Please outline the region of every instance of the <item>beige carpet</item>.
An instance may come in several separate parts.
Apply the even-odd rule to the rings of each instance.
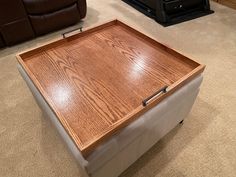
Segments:
[[[86,28],[111,19],[118,18],[150,36],[207,66],[204,74],[205,78],[201,91],[191,112],[183,125],[177,127],[166,136],[120,176],[131,177],[203,177],[207,176],[222,177],[231,177],[236,176],[236,11],[213,3],[211,8],[216,11],[213,15],[207,16],[191,21],[165,28],[138,12],[119,0],[88,0],[88,14],[82,25]],[[0,51],[0,177],[79,177],[79,171],[75,161],[69,153],[59,136],[48,121],[43,116],[26,85],[20,76],[16,68],[15,54],[23,50],[38,46],[50,41],[61,38],[60,34],[75,26]]]

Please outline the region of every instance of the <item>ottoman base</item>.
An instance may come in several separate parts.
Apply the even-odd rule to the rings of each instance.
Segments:
[[[95,149],[95,150],[89,157],[85,159],[75,145],[58,120],[56,116],[51,109],[22,67],[18,64],[18,68],[35,98],[38,104],[50,119],[55,126],[64,141],[78,163],[82,176],[101,177],[116,177],[118,176],[141,156],[146,152],[165,135],[184,119],[188,114],[198,94],[203,77],[200,75],[195,78],[166,99],[160,102],[158,105],[141,116],[110,139]]]

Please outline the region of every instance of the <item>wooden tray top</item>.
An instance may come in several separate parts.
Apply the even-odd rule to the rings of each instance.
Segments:
[[[85,158],[89,155],[98,144],[102,142],[161,101],[194,77],[202,72],[205,66],[198,63],[157,42],[132,28],[117,20],[110,22],[69,37],[21,54],[17,56],[19,62],[56,115],[61,123]],[[142,101],[167,84],[168,87],[167,92],[160,95],[151,100],[146,106],[143,106]]]

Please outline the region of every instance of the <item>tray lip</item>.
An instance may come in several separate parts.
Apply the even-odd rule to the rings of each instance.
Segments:
[[[138,117],[143,114],[147,111],[155,106],[164,99],[175,92],[176,90],[180,88],[186,83],[190,81],[195,77],[203,72],[206,66],[201,64],[185,56],[179,52],[173,49],[166,45],[161,43],[126,24],[119,20],[115,19],[115,20],[110,21],[87,29],[81,33],[75,34],[66,38],[57,40],[46,44],[36,48],[27,50],[20,53],[16,55],[17,60],[18,62],[26,72],[29,77],[32,81],[35,86],[45,99],[48,104],[50,108],[55,114],[62,125],[71,138],[78,149],[84,157],[87,157],[92,151],[98,145],[122,128],[126,126],[133,121]],[[41,86],[39,82],[34,75],[27,66],[25,62],[29,56],[31,56],[43,51],[47,50],[51,48],[59,46],[63,44],[87,35],[91,33],[96,32],[110,26],[114,26],[115,25],[119,25],[140,36],[146,40],[155,44],[173,54],[180,56],[185,61],[197,64],[198,66],[186,75],[168,87],[168,91],[157,98],[153,100],[145,107],[140,103],[140,106],[135,109],[120,120],[115,123],[109,127],[106,132],[98,135],[92,140],[87,144],[85,145],[81,144],[77,135],[57,109],[54,108],[56,107],[51,100],[47,98],[47,94]]]

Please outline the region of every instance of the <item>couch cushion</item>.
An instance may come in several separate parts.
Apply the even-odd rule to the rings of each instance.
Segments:
[[[21,0],[0,0],[0,26],[11,22],[16,21],[22,18],[25,18],[26,16],[26,14],[23,3],[22,4]]]
[[[71,25],[77,23],[80,19],[80,15],[78,11],[77,6],[76,4],[73,5],[68,7],[61,10],[55,12],[42,15],[29,15],[30,20],[36,35],[39,35],[47,33],[51,31],[59,29],[63,27]]]
[[[29,21],[28,18],[23,18],[16,21],[10,22],[12,23],[5,24],[2,26],[1,27],[1,32],[4,42],[5,40],[6,45],[12,45],[26,40],[30,39],[34,37],[34,33],[31,26]]]
[[[63,8],[71,5],[77,2],[79,0],[58,0],[60,1],[54,0],[23,0],[26,10],[29,14],[40,14],[49,13],[55,11],[56,11]]]

